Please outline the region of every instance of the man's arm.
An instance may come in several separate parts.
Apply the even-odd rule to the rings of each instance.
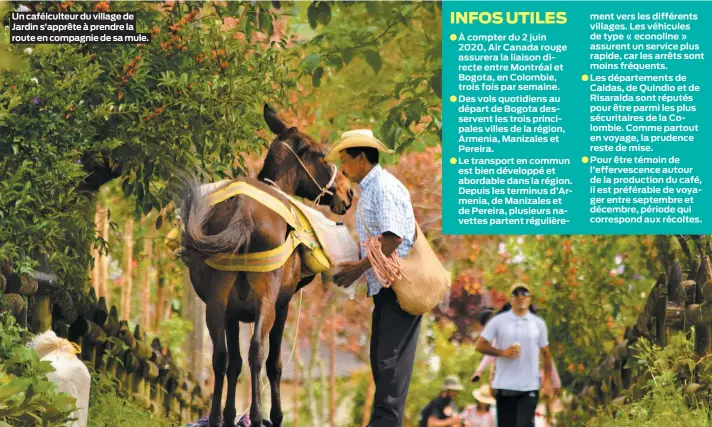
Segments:
[[[442,420],[440,420],[433,416],[429,416],[427,424],[427,427],[442,427],[457,426],[456,423],[460,421],[460,418],[455,416]]]
[[[497,357],[512,358],[516,358],[518,355],[518,351],[515,346],[511,346],[508,348],[503,350],[499,350],[493,347],[484,337],[480,336],[476,343],[476,350],[483,354],[492,356]]]
[[[476,342],[476,350],[481,353],[487,355],[495,357],[499,357],[502,355],[502,351],[495,348],[485,339],[481,335]]]
[[[350,286],[355,281],[364,273],[372,267],[368,257],[365,257],[359,261],[353,262],[348,262],[340,264],[341,271],[335,275],[333,279],[337,286],[346,287]],[[385,232],[378,237],[381,242],[381,252],[387,257],[394,253],[397,248],[403,241],[403,239],[397,235],[391,232]]]
[[[388,231],[378,236],[381,243],[381,251],[385,257],[389,257],[393,254],[403,241],[403,239],[394,233],[389,231]],[[362,260],[358,262],[363,265],[361,268],[363,269],[362,273],[366,271],[371,268],[371,264],[367,256]]]
[[[543,391],[545,395],[552,395],[553,391],[552,384],[552,358],[549,347],[545,346],[540,349],[541,354],[542,358],[543,368]]]

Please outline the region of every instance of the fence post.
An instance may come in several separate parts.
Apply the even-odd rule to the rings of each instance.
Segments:
[[[704,357],[709,351],[710,345],[712,318],[712,308],[710,305],[712,294],[712,283],[709,282],[712,280],[712,265],[708,256],[704,256],[698,270],[696,292],[696,299],[699,303],[690,305],[687,309],[686,313],[691,322],[695,325],[695,355],[698,357]]]
[[[106,326],[109,316],[105,298],[104,297],[100,297],[94,311],[93,318],[94,321],[104,334],[104,339],[101,345],[96,346],[94,356],[94,363],[93,365],[95,369],[100,370],[104,368],[104,364],[103,357],[105,353],[107,345],[107,340],[108,336],[106,332]]]

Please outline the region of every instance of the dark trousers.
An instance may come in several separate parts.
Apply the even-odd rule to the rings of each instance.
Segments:
[[[503,396],[500,390],[495,391],[497,415],[497,423],[498,427],[534,427],[535,423],[534,419],[539,397],[539,391],[524,392],[517,396]]]
[[[372,333],[370,351],[370,358],[375,387],[373,411],[369,425],[373,427],[401,427],[403,422],[405,404],[412,373],[422,316],[414,316],[402,310],[397,301],[395,293],[391,288],[383,288],[374,297],[375,306],[372,317]]]

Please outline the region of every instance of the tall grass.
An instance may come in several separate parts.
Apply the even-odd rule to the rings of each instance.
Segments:
[[[695,372],[698,364],[706,361],[695,361],[692,342],[686,339],[683,333],[671,337],[670,343],[663,349],[650,345],[647,341],[639,340],[636,350],[640,373],[647,373],[649,377],[643,399],[626,404],[616,409],[608,408],[600,408],[596,417],[585,425],[593,427],[707,427],[711,425],[709,407],[691,397],[686,396],[684,391],[690,381],[683,380],[682,372]],[[701,378],[703,383],[708,378]]]
[[[117,392],[115,380],[102,372],[92,372],[92,386],[90,395],[88,427],[172,427],[180,424],[174,421],[167,420],[160,416],[152,413],[121,396]]]

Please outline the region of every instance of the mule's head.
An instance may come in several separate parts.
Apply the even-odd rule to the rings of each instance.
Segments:
[[[339,215],[345,214],[352,204],[353,194],[350,181],[333,165],[325,162],[326,147],[300,131],[295,127],[287,127],[270,107],[265,104],[264,109],[264,118],[269,128],[277,136],[271,144],[262,169],[258,177],[261,180],[268,179],[276,183],[284,191],[314,201],[318,200],[319,205],[329,205],[332,212]]]

